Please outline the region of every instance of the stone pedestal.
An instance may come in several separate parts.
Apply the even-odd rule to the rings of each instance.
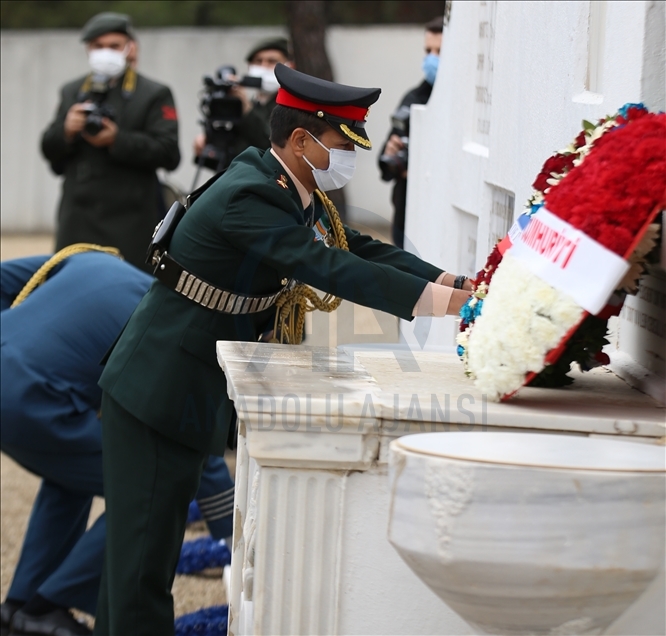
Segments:
[[[655,444],[666,435],[664,406],[634,390],[604,368],[579,377],[571,388],[560,390],[524,389],[508,404],[489,403],[465,377],[456,356],[445,353],[371,350],[367,351],[246,343],[218,342],[217,353],[239,416],[239,432],[230,605],[230,634],[472,634],[473,630],[446,606],[405,565],[387,541],[388,504],[387,454],[389,441],[407,433],[436,431],[531,430],[537,433],[617,437]],[[627,629],[615,633],[649,633],[640,626],[663,615],[663,601],[650,600]],[[664,598],[659,585],[651,595]]]

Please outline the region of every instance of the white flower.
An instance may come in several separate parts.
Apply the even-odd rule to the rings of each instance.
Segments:
[[[481,314],[476,320],[472,329],[468,328],[461,336],[465,338],[466,363],[469,374],[473,377],[478,388],[494,400],[499,400],[502,396],[513,392],[522,386],[526,375],[531,372],[539,373],[545,367],[545,356],[582,317],[584,310],[569,297],[547,284],[531,272],[509,253],[505,254],[491,281]]]

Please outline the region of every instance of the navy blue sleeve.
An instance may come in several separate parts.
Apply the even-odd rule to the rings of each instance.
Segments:
[[[0,312],[10,307],[13,301],[36,271],[52,256],[50,255],[41,255],[17,259],[0,262]]]
[[[213,538],[217,541],[230,537],[232,533],[234,494],[234,484],[225,461],[222,457],[209,456],[203,470],[199,488],[196,496],[196,500],[203,517]]]

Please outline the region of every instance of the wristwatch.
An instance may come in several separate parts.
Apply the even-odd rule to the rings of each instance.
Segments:
[[[468,277],[463,275],[459,275],[455,277],[455,279],[453,287],[456,289],[463,289],[464,282],[468,279]]]

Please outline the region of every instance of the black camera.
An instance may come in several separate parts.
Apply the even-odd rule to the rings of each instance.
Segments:
[[[226,65],[218,68],[214,77],[208,75],[203,77],[203,88],[200,100],[200,110],[204,118],[199,123],[203,125],[206,138],[206,144],[200,156],[194,160],[200,167],[204,166],[217,172],[226,169],[235,156],[236,136],[235,128],[242,119],[243,115],[242,101],[229,92],[235,86],[242,86],[254,88],[261,88],[261,78],[246,76],[239,80],[233,79],[236,75],[235,67]]]
[[[404,146],[395,155],[383,154],[380,156],[379,163],[384,179],[388,181],[402,176],[407,170],[408,162],[409,128],[410,116],[410,106],[402,105],[391,115],[392,130],[392,134],[397,134]]]
[[[91,80],[90,89],[87,96],[91,103],[84,104],[84,109],[87,114],[83,129],[86,134],[90,136],[96,136],[103,128],[102,118],[107,118],[111,120],[115,120],[115,115],[113,109],[105,103],[109,88],[108,83],[108,77],[101,75],[94,75]]]
[[[91,103],[89,104],[85,104],[86,119],[84,124],[83,131],[90,136],[96,136],[103,128],[102,118],[107,118],[114,121],[114,113],[111,107],[103,103]]]

